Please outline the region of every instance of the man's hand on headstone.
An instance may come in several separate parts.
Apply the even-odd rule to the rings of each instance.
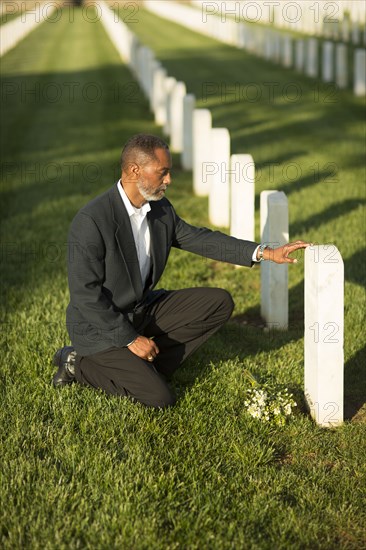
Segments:
[[[139,357],[152,363],[156,357],[159,353],[159,348],[153,340],[143,336],[139,336],[127,347],[130,351]]]
[[[289,255],[296,251],[300,249],[304,249],[313,244],[302,241],[295,241],[297,242],[290,243],[274,249],[268,248],[263,251],[263,259],[272,261],[279,264],[288,263],[297,263],[298,259],[289,257]]]

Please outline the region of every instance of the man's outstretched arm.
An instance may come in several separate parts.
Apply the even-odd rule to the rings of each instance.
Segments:
[[[300,249],[304,249],[311,245],[311,243],[306,242],[299,240],[298,241],[291,243],[286,244],[280,247],[274,248],[269,247],[264,247],[261,252],[258,247],[256,255],[257,261],[264,260],[272,261],[279,264],[288,263],[297,263],[297,258],[291,258],[289,255]]]
[[[305,248],[311,244],[303,241],[298,241],[276,248],[264,247],[260,247],[258,243],[235,238],[218,231],[192,226],[180,218],[173,209],[175,220],[175,240],[173,245],[177,247],[203,256],[211,259],[249,267],[251,267],[255,261],[268,260],[278,263],[297,263],[296,259],[289,257],[289,255],[299,249]]]

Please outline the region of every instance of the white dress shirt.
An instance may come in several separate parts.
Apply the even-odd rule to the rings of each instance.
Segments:
[[[139,265],[143,287],[144,287],[150,271],[151,266],[150,249],[150,231],[146,216],[151,209],[150,205],[147,201],[141,208],[137,208],[132,205],[123,188],[121,180],[119,180],[117,187],[130,219],[133,234],[138,257]]]
[[[257,253],[260,246],[259,244],[254,251],[252,257],[252,261],[256,263],[259,263],[259,260],[257,260]]]
[[[125,192],[121,183],[121,180],[119,180],[117,187],[130,218],[133,233],[137,252],[140,270],[143,286],[144,286],[150,271],[151,264],[150,255],[150,232],[146,217],[146,214],[151,210],[150,203],[145,203],[141,208],[137,208],[132,205]],[[258,262],[257,257],[258,246],[254,251],[252,257],[252,261],[256,263]]]

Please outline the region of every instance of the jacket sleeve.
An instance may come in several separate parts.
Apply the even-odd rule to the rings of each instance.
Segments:
[[[173,246],[214,260],[250,267],[254,264],[252,257],[254,252],[259,243],[239,239],[226,235],[219,231],[214,231],[207,228],[202,228],[193,226],[187,223],[178,216],[172,207],[174,217],[175,229],[175,236],[173,242]]]
[[[74,219],[70,229],[68,241],[68,276],[70,295],[70,305],[78,311],[77,317],[83,319],[82,324],[99,333],[106,339],[111,341],[111,346],[124,347],[136,338],[138,334],[125,314],[118,310],[103,291],[103,285],[105,278],[105,260],[106,250],[103,238],[94,220],[87,214],[79,212]]]

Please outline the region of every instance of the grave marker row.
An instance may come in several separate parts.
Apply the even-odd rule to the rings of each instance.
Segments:
[[[336,52],[336,58],[335,67],[329,39],[324,46],[322,54],[323,65],[320,72],[320,51],[319,39],[315,37],[293,38],[289,35],[272,28],[267,28],[244,23],[242,18],[229,18],[230,13],[225,14],[224,19],[220,19],[218,15],[227,3],[209,3],[216,15],[211,12],[204,17],[199,18],[200,11],[191,6],[168,2],[160,3],[153,0],[147,0],[144,5],[150,10],[165,18],[173,20],[196,31],[248,51],[275,63],[279,63],[288,68],[294,67],[298,72],[302,72],[313,79],[321,75],[325,82],[334,82],[341,88],[347,88],[351,80],[347,65],[348,48],[346,44],[339,43],[335,44]],[[355,50],[353,85],[354,93],[359,96],[366,95],[365,50],[360,48]],[[343,40],[350,37],[350,21],[348,15],[343,18],[342,26],[337,24],[324,25],[324,35],[335,40]],[[360,21],[365,26],[365,13],[355,12],[352,15],[352,42],[360,47]],[[316,34],[310,24],[309,1],[302,14],[309,16],[302,32]],[[289,14],[294,7],[290,1],[285,9]],[[297,25],[291,29],[301,32]],[[366,44],[366,28],[364,34],[364,44]],[[233,8],[235,10],[240,3],[238,1]],[[203,5],[203,14],[205,9]]]
[[[141,44],[134,34],[109,8],[104,2],[100,1],[101,20],[122,59],[129,64],[149,102],[156,124],[163,126],[163,132],[170,137],[170,145],[172,152],[181,153],[184,169],[192,169],[192,157],[193,111],[195,104],[195,99],[193,95],[187,96],[186,85],[182,82],[177,82],[174,77],[168,76],[167,71],[155,57],[151,49]]]

